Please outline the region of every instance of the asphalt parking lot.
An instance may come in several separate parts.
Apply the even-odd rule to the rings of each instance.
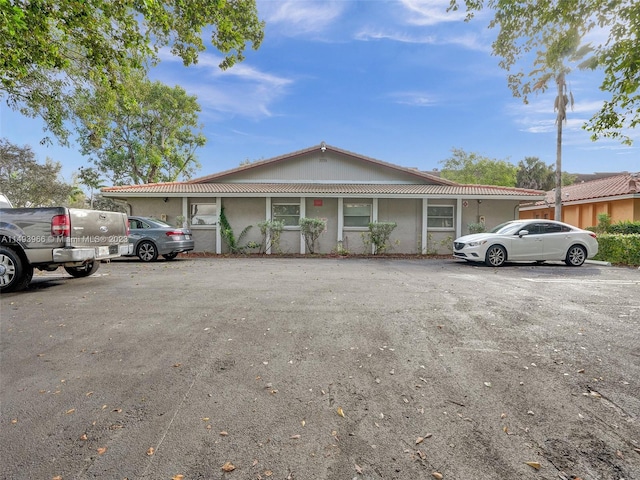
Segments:
[[[533,479],[640,480],[640,270],[588,264],[578,268],[554,265],[512,265],[495,269],[449,259],[185,258],[148,264],[130,258],[103,264],[95,276],[75,280],[62,271],[37,273],[28,291],[2,295],[0,332],[1,400],[0,454],[2,479],[424,479],[490,480]]]

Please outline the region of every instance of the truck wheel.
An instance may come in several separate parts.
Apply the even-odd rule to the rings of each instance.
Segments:
[[[99,268],[100,264],[100,260],[95,260],[82,266],[70,267],[65,266],[64,268],[67,273],[76,278],[88,277],[96,272]]]
[[[145,262],[150,262],[156,260],[158,256],[158,252],[155,244],[149,241],[143,241],[138,245],[137,250],[137,255],[139,259]]]
[[[4,247],[0,247],[0,292],[5,293],[5,292],[18,291],[24,289],[28,285],[32,278],[33,274],[33,267],[25,263],[13,249]]]

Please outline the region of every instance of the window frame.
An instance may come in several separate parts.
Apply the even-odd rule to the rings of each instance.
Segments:
[[[369,226],[369,223],[373,222],[373,202],[369,201],[355,201],[351,202],[344,202],[343,205],[342,212],[343,228],[347,230],[368,230]],[[351,217],[356,218],[363,218],[365,215],[347,215],[347,208],[351,206],[356,206],[361,207],[365,206],[369,207],[369,213],[368,220],[366,225],[348,225],[347,218]]]
[[[219,220],[219,211],[217,202],[207,201],[209,202],[189,202],[189,215],[188,220],[191,228],[208,228],[217,227]],[[193,219],[198,216],[197,214],[193,215],[194,207],[199,206],[205,206],[209,206],[211,205],[215,207],[215,219],[213,223],[206,223],[202,224],[193,222]],[[208,214],[203,214],[209,216]]]
[[[439,204],[429,204],[427,207],[426,218],[427,226],[428,230],[433,231],[455,231],[455,205]],[[446,208],[451,210],[451,216],[437,215],[430,215],[429,213],[431,208]],[[451,226],[443,225],[445,226],[434,226],[430,225],[430,219],[445,219],[443,220],[450,219]]]
[[[283,218],[292,218],[296,217],[296,215],[276,215],[275,211],[277,206],[296,206],[298,211],[297,216],[297,221],[296,219],[295,224],[287,224],[285,220],[284,230],[293,230],[300,229],[299,223],[301,216],[301,205],[300,201],[296,202],[281,202],[273,202],[271,205],[271,220],[276,221],[283,220]]]

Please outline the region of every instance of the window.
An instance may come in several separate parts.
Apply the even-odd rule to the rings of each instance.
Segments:
[[[443,229],[453,229],[454,221],[454,210],[453,206],[428,206],[427,211],[427,222],[428,228]]]
[[[343,205],[344,221],[344,227],[367,227],[371,221],[372,204],[363,203],[346,203]]]
[[[300,206],[298,203],[294,204],[274,203],[272,206],[272,219],[275,220],[284,222],[284,226],[286,227],[299,226],[300,210]]]
[[[217,211],[217,205],[214,203],[191,203],[191,213],[190,220],[192,226],[216,225],[218,220]]]

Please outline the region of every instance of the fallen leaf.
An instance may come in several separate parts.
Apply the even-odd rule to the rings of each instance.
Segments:
[[[357,473],[359,474],[363,474],[363,468],[356,464],[354,466]]]
[[[222,431],[218,434],[221,436],[227,436],[229,435],[228,432],[224,431]]]
[[[234,471],[236,467],[230,462],[226,462],[221,468],[223,471],[228,472]]]
[[[303,421],[302,419],[301,424],[303,427],[306,425],[306,421],[304,420]]]
[[[418,444],[422,443],[424,441],[424,437],[419,437],[417,438],[415,443]]]
[[[73,409],[69,409],[67,412],[66,410],[66,414],[71,414],[75,412],[75,408],[71,408]]]
[[[484,384],[485,386],[490,388],[492,386],[491,382],[484,382]]]
[[[343,410],[341,407],[338,407],[337,412],[339,416],[344,417],[345,417]]]
[[[433,472],[432,475],[434,478],[439,480],[443,479],[443,475],[439,472]]]
[[[210,420],[210,418],[208,417],[204,417],[203,416],[202,421],[206,422]]]
[[[16,418],[17,419],[12,419],[11,422],[12,424],[16,424],[18,423],[18,419]]]
[[[155,451],[153,447],[151,447],[147,450],[146,454],[149,456],[150,456],[154,455]]]
[[[634,448],[634,451],[639,454],[640,454],[640,448]]]
[[[257,459],[254,459],[253,462],[252,466],[255,466],[259,463]]]
[[[181,366],[182,365],[181,363],[177,363],[172,366],[175,368],[177,368]]]
[[[267,477],[271,477],[273,474],[273,472],[269,470],[266,470],[264,473],[265,476]]]
[[[84,434],[80,437],[80,440],[85,441],[89,438],[88,437],[86,433]]]
[[[541,466],[539,462],[532,461],[530,462],[524,462],[528,465],[537,470],[541,468]]]
[[[107,448],[105,447],[101,447],[97,449],[97,451],[99,455],[103,455],[107,450]]]
[[[53,476],[52,480],[63,480],[63,477],[59,475],[58,475],[54,477]]]
[[[301,435],[297,434],[295,435],[293,435],[289,438],[294,439],[300,439],[301,437]]]
[[[507,416],[507,414],[506,413],[502,413],[500,417],[502,419],[506,418]]]
[[[173,476],[172,479],[173,480],[182,480],[184,479],[184,475],[180,474]]]
[[[621,459],[624,460],[624,456],[622,452],[619,450],[616,451],[616,456]]]

